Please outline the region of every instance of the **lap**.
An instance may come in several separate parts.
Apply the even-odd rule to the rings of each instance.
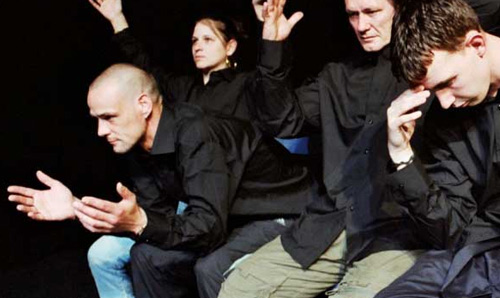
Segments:
[[[344,263],[345,249],[345,233],[343,233],[328,250],[324,253],[320,259],[309,268],[305,270],[294,260],[290,256],[283,248],[280,237],[278,237],[258,250],[235,269],[223,284],[219,297],[314,297],[342,278],[345,265]]]
[[[418,251],[393,250],[391,251],[384,251],[371,254],[348,267],[345,275],[341,281],[335,289],[326,293],[332,298],[372,298],[379,292],[405,273],[413,266],[423,251]]]

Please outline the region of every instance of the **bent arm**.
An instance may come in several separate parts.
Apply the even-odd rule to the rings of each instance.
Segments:
[[[428,137],[427,142],[431,156],[424,166],[418,159],[403,169],[392,174],[389,181],[391,192],[395,199],[408,209],[410,215],[416,223],[418,230],[424,239],[436,249],[453,248],[461,244],[463,232],[473,220],[477,210],[477,205],[472,192],[473,183],[462,165],[455,157],[446,144],[437,139]]]

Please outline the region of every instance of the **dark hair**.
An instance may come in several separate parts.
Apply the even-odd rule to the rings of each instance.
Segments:
[[[393,24],[392,51],[393,70],[397,76],[401,76],[413,86],[420,84],[427,74],[427,68],[433,61],[432,50],[443,50],[454,52],[462,48],[467,33],[471,30],[481,30],[477,15],[469,5],[461,0],[407,0],[399,5]]]

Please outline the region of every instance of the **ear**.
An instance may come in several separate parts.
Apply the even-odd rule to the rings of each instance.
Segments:
[[[149,95],[142,93],[137,100],[137,102],[140,112],[143,116],[144,119],[147,119],[151,113],[152,111],[153,103],[151,98]]]
[[[228,41],[226,45],[226,54],[228,57],[234,54],[237,48],[237,41],[234,39],[232,39]]]
[[[465,45],[466,47],[470,47],[475,50],[479,57],[483,57],[485,55],[486,51],[486,44],[484,35],[480,32],[476,30],[471,30],[466,34],[465,41]]]

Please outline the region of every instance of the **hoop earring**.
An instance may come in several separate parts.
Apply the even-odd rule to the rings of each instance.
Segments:
[[[231,62],[228,57],[226,57],[225,62],[225,63],[228,68],[232,68],[233,66]]]

